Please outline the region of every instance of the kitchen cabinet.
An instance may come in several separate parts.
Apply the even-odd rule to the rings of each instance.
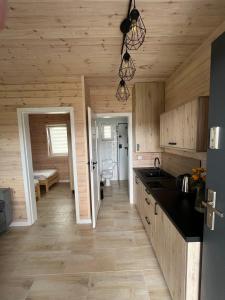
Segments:
[[[135,152],[157,152],[161,151],[159,138],[160,134],[160,115],[164,110],[164,83],[158,83],[154,82],[152,83],[135,83],[133,90],[132,108],[133,114],[133,139]]]
[[[142,212],[144,210],[142,209],[143,205],[143,194],[144,186],[142,182],[140,181],[139,177],[134,174],[133,179],[134,177],[134,187],[133,191],[134,197],[134,203],[136,206],[137,210],[142,218],[143,214]]]
[[[207,141],[208,133],[207,135],[208,111],[208,97],[199,97],[198,99],[187,103],[165,113],[160,115],[160,145],[161,147],[181,149],[184,150],[196,152],[202,152],[206,151],[207,147]]]
[[[147,234],[151,242],[171,295],[173,300],[198,300],[199,290],[200,259],[201,247],[201,242],[187,242],[183,237],[157,202],[139,178],[134,173],[134,177],[138,179],[135,183],[135,198],[139,200],[136,202],[137,208]]]

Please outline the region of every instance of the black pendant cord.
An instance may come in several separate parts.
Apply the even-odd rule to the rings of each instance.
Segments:
[[[123,35],[122,45],[121,50],[121,56],[123,53],[124,47],[126,36],[125,32]],[[129,0],[129,4],[128,9],[127,18],[129,18],[130,13],[132,4],[132,0]],[[134,8],[135,6],[135,0],[134,1]]]

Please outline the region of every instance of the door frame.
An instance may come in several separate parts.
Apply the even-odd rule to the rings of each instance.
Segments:
[[[89,158],[89,170],[90,190],[90,196],[92,215],[92,227],[96,229],[97,218],[101,203],[100,194],[100,188],[98,188],[97,193],[97,198],[98,204],[96,212],[95,210],[95,198],[94,181],[92,175],[92,168],[93,168],[91,159],[93,146],[92,139],[92,119],[93,113],[97,119],[96,115],[89,105],[87,108],[88,129],[88,138]],[[98,170],[99,166],[98,165],[98,160],[97,162],[96,168],[97,174],[96,173],[97,179],[97,186],[100,187],[100,178]],[[97,140],[96,145],[97,149],[96,149],[98,152],[98,128],[95,120],[96,140]],[[98,158],[98,153],[96,153],[96,154]]]
[[[18,108],[17,113],[19,133],[20,149],[21,154],[22,170],[24,187],[27,218],[27,221],[22,224],[21,226],[29,226],[33,224],[37,219],[37,208],[36,203],[34,186],[32,176],[32,172],[33,168],[31,146],[29,126],[29,121],[28,116],[32,114],[64,114],[69,113],[70,117],[71,128],[70,132],[71,136],[72,156],[72,162],[74,186],[74,197],[75,205],[76,223],[84,223],[84,220],[80,220],[79,194],[78,189],[77,173],[76,150],[75,124],[74,107],[42,107],[40,108]],[[20,226],[19,224],[11,224],[15,226]]]
[[[128,173],[129,181],[128,179],[129,187],[129,200],[130,204],[133,204],[134,203],[133,194],[133,156],[132,158],[133,150],[132,129],[132,113],[130,112],[125,112],[121,113],[96,113],[96,118],[101,118],[108,117],[112,118],[121,117],[127,117],[128,119]]]

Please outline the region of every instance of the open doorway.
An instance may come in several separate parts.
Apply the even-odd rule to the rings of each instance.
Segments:
[[[132,135],[131,114],[122,114],[112,113],[110,114],[97,114],[98,138],[98,164],[100,179],[104,186],[103,190],[106,197],[114,193],[126,195],[131,204],[133,202],[132,177]]]
[[[29,114],[29,125],[32,157],[33,173],[37,211],[37,216],[38,222],[47,223],[53,221],[59,223],[65,221],[67,222],[74,221],[75,205],[73,198],[73,176],[72,169],[71,146],[70,117],[69,113],[63,114]]]
[[[52,217],[54,221],[65,222],[71,221],[79,223],[79,202],[77,184],[75,141],[74,120],[74,113],[73,108],[61,107],[63,108],[26,108],[17,110],[18,116],[19,130],[21,150],[24,185],[28,220],[26,225],[32,225],[39,217],[43,222],[51,221]]]

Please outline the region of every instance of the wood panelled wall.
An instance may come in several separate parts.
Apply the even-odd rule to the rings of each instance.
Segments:
[[[115,96],[116,92],[116,85],[111,86],[107,86],[101,85],[103,86],[90,86],[89,89],[89,104],[93,110],[97,113],[106,113],[131,112],[132,110],[132,96],[131,94],[127,102],[123,103],[118,101]]]
[[[205,41],[191,56],[187,58],[185,62],[178,68],[166,82],[165,95],[165,107],[166,111],[167,111],[182,104],[196,99],[200,96],[210,96],[210,72],[211,50],[211,43],[221,34],[225,31],[225,22],[223,22]],[[173,150],[165,150],[168,152],[188,157],[192,157],[201,160],[203,166],[207,165],[206,164],[206,153],[191,153],[183,151],[178,151],[171,149]]]
[[[211,49],[211,43],[221,34],[225,31],[225,22],[219,26],[199,48],[189,57],[186,60],[172,75],[166,82],[165,99],[165,105],[166,111],[171,109],[179,105],[196,99],[200,96],[209,96],[210,92],[210,71]]]
[[[20,146],[18,133],[17,108],[26,107],[45,107],[70,106],[74,108],[75,116],[75,123],[77,162],[78,188],[80,207],[80,214],[81,218],[85,219],[90,217],[90,203],[88,179],[86,122],[85,112],[84,89],[84,82],[82,77],[76,77],[71,80],[65,81],[65,77],[58,81],[44,81],[40,83],[31,84],[9,85],[0,85],[0,175],[0,187],[12,187],[14,194],[13,207],[14,221],[22,221],[26,220],[26,214],[24,193],[23,180],[21,165]]]
[[[31,141],[33,165],[34,170],[49,169],[57,169],[59,174],[59,180],[69,180],[69,156],[48,156],[48,144],[46,128],[47,125],[68,124],[69,126],[70,119],[69,114],[34,114],[29,116],[29,120]]]

